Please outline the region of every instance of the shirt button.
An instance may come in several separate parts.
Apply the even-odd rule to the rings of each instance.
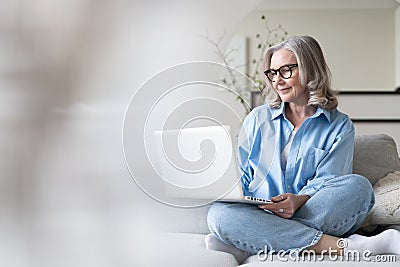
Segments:
[[[286,187],[289,189],[292,187],[290,185]]]

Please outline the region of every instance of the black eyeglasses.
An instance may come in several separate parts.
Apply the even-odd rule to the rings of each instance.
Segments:
[[[264,73],[271,82],[273,82],[275,79],[278,73],[279,73],[282,78],[285,79],[289,79],[292,75],[292,68],[297,67],[298,67],[298,64],[287,64],[289,65],[284,65],[280,67],[280,68],[276,70],[274,69],[269,69],[264,72]]]

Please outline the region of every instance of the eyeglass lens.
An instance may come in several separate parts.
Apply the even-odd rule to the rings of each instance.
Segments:
[[[270,81],[274,81],[278,72],[282,78],[287,79],[291,77],[292,75],[292,68],[297,66],[297,64],[292,64],[294,65],[286,65],[281,67],[277,70],[273,70],[271,69],[265,72],[265,73]]]

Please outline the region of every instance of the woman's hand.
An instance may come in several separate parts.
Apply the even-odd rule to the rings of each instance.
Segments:
[[[259,205],[259,208],[264,209],[270,210],[271,211],[278,216],[284,218],[291,218],[296,211],[310,198],[308,195],[297,195],[289,193],[284,193],[286,194],[279,195],[271,199],[274,203],[269,204],[265,204]]]

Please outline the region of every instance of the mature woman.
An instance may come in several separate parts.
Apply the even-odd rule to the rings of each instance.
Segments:
[[[261,249],[264,253],[281,251],[297,253],[306,249],[320,253],[325,250],[335,250],[341,253],[345,249],[362,251],[368,249],[374,254],[400,254],[400,231],[388,230],[374,237],[366,237],[353,234],[361,225],[374,204],[374,197],[371,185],[367,179],[359,175],[351,174],[354,142],[354,127],[348,116],[337,110],[337,100],[332,91],[330,73],[320,46],[316,40],[309,36],[291,37],[291,38],[268,49],[265,55],[266,83],[271,96],[269,103],[256,108],[245,118],[239,139],[238,158],[241,175],[241,180],[245,194],[270,199],[274,202],[260,206],[236,203],[215,203],[211,208],[208,215],[208,224],[212,234],[207,236],[206,243],[209,248],[233,253],[239,261],[249,254],[257,254]],[[338,243],[339,237],[346,237],[347,248]]]

